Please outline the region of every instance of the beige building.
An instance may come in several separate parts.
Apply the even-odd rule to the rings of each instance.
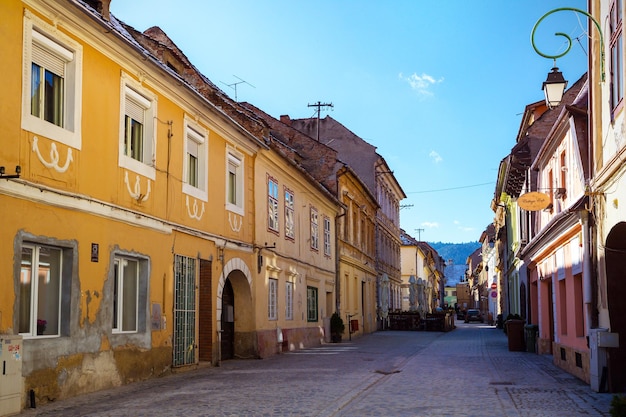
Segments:
[[[425,242],[418,241],[403,230],[401,236],[402,245],[401,250],[402,290],[402,311],[418,311],[422,317],[434,311],[440,304],[440,297],[444,297],[439,290],[443,283],[444,277],[444,262],[435,249]]]
[[[378,329],[388,327],[388,312],[401,309],[401,293],[400,246],[400,201],[406,197],[392,170],[382,156],[376,152],[376,148],[356,135],[340,123],[328,116],[322,119],[314,118],[292,120],[285,116],[290,125],[336,150],[341,161],[350,166],[376,199],[378,207],[375,216],[375,266],[377,278],[377,312],[376,317]]]

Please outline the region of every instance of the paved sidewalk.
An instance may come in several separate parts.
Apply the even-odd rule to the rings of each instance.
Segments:
[[[48,404],[23,411],[22,416],[363,416],[567,416],[607,416],[612,395],[593,393],[587,385],[552,365],[551,357],[521,352],[508,352],[506,337],[501,330],[475,324],[457,324],[459,328],[449,333],[381,331],[350,341],[280,355],[264,360],[236,360],[223,362],[221,367],[208,367]]]

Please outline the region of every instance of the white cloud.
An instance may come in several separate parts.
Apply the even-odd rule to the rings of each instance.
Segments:
[[[436,222],[424,222],[420,225],[429,228],[438,228],[439,226],[440,225]]]
[[[439,163],[443,160],[442,157],[434,150],[429,153],[429,157],[436,163]]]
[[[463,226],[465,227],[459,227],[460,230],[464,232],[471,232],[475,231],[475,228],[471,227]]]
[[[433,92],[429,90],[432,85],[437,84],[443,82],[444,78],[437,80],[433,77],[427,74],[418,75],[417,73],[413,73],[413,74],[409,76],[405,76],[400,72],[399,77],[400,79],[408,83],[411,88],[423,96],[432,96]]]

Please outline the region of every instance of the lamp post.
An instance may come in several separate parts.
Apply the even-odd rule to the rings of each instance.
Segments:
[[[583,10],[577,8],[564,7],[554,9],[544,14],[535,24],[531,33],[531,43],[536,53],[545,58],[554,59],[554,65],[545,82],[543,82],[542,88],[544,91],[547,107],[552,108],[559,105],[563,96],[567,83],[562,74],[556,65],[556,60],[561,57],[565,56],[570,50],[572,45],[572,39],[568,34],[561,32],[556,32],[554,36],[563,36],[567,41],[567,47],[565,51],[559,54],[552,55],[541,52],[537,47],[534,39],[536,30],[539,25],[545,18],[554,13],[561,11],[571,11],[583,14],[589,18],[594,24],[599,33],[601,58],[600,57],[601,73],[601,80],[603,83],[605,79],[604,64],[604,46],[602,32],[600,25],[590,14]]]

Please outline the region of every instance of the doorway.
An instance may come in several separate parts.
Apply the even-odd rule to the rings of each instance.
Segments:
[[[222,331],[221,336],[221,360],[234,359],[234,335],[235,337],[234,314],[235,309],[234,300],[234,291],[230,279],[227,279],[224,288],[222,296],[222,303],[221,326]]]

